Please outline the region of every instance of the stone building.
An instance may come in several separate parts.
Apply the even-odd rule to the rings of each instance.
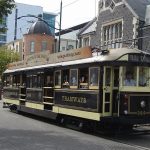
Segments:
[[[125,47],[131,47],[129,48],[135,47],[144,50],[148,50],[148,46],[150,46],[149,42],[150,40],[148,37],[146,38],[140,38],[142,37],[148,36],[150,32],[149,23],[150,25],[150,0],[101,0],[99,1],[98,10],[98,15],[94,22],[90,24],[87,27],[83,28],[81,32],[79,32],[78,36],[80,39],[80,47],[81,45],[82,47],[85,36],[87,36],[91,35],[91,32],[88,33],[89,28],[91,28],[92,34],[89,39],[89,42],[91,46],[96,46],[104,49]],[[95,26],[92,24],[96,24]],[[82,34],[85,33],[87,34]]]

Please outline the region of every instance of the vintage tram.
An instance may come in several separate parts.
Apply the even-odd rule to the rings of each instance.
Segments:
[[[92,54],[92,50],[89,46],[88,48],[82,48],[79,50],[74,50],[63,53],[59,53],[57,57],[59,61],[56,60],[51,63],[33,66],[29,66],[7,69],[4,73],[3,79],[4,83],[3,94],[3,100],[4,106],[9,105],[11,109],[49,118],[57,120],[61,122],[75,122],[76,125],[81,126],[89,124],[95,126],[106,125],[110,125],[131,127],[136,124],[145,124],[150,123],[150,55],[135,49],[124,48],[96,51],[95,50]],[[90,56],[84,58],[78,57],[74,59],[76,56],[81,54],[86,55],[88,49],[91,53]]]

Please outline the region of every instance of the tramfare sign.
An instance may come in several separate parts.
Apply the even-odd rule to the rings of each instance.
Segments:
[[[88,93],[74,92],[76,93],[69,92],[59,91],[55,91],[55,103],[56,105],[60,105],[72,107],[75,107],[79,109],[86,109],[93,111],[98,111],[98,94],[96,93],[90,94],[92,93]]]

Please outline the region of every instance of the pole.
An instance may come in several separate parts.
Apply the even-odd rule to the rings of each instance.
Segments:
[[[17,23],[18,13],[18,9],[16,9],[15,12],[15,27],[14,36],[14,40],[16,40],[17,34]]]
[[[60,52],[60,48],[61,38],[61,28],[62,16],[62,0],[61,0],[60,9],[60,18],[59,31],[59,45],[58,52]]]

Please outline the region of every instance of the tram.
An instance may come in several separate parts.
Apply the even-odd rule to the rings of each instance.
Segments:
[[[11,109],[49,118],[63,122],[68,122],[76,124],[77,126],[81,126],[89,124],[94,126],[96,124],[97,126],[104,125],[110,125],[131,127],[137,124],[146,124],[150,123],[150,55],[137,49],[122,48],[97,51],[92,52],[93,48],[88,47],[88,51],[92,51],[90,56],[74,58],[82,53],[84,49],[84,56],[87,52],[87,48],[82,48],[78,51],[74,50],[62,53],[62,55],[57,56],[59,61],[54,61],[51,63],[33,66],[28,66],[8,69],[4,72],[3,77],[4,88],[3,89],[3,104],[10,106]]]

